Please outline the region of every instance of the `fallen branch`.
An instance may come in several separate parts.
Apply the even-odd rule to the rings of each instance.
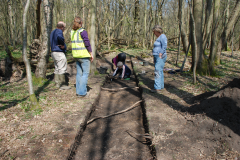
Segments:
[[[126,132],[130,134],[129,131],[133,133],[138,136],[142,136],[140,137],[146,138],[152,140],[154,138],[149,134],[147,133],[143,134],[139,134],[131,130],[126,130]]]
[[[124,110],[111,114],[106,116],[102,116],[96,117],[92,119],[87,122],[87,125],[91,123],[96,120],[102,118],[100,119],[106,118],[111,116],[120,114],[128,111],[136,107],[137,105],[138,104],[142,102],[142,100],[139,101],[135,103],[135,104],[128,108]]]
[[[118,91],[127,89],[131,89],[140,88],[138,87],[125,87],[116,89],[112,89],[106,88],[101,87],[102,90],[111,91]]]

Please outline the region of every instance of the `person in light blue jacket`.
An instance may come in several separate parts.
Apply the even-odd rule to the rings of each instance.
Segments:
[[[152,30],[154,34],[157,38],[155,42],[154,41],[154,46],[152,51],[154,59],[155,71],[154,70],[155,75],[155,79],[154,88],[150,91],[153,92],[153,93],[161,91],[163,88],[164,90],[164,76],[163,71],[164,67],[167,57],[166,48],[167,50],[167,38],[165,34],[163,34],[163,31],[161,26],[159,25],[155,25]]]

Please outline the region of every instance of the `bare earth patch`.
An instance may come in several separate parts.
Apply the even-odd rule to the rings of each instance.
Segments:
[[[152,57],[146,58],[132,58],[133,68],[139,80],[139,84],[142,88],[142,96],[144,100],[149,131],[152,136],[152,147],[155,147],[157,159],[240,159],[240,131],[239,127],[240,107],[239,87],[240,67],[238,52],[234,53],[234,57],[228,57],[232,53],[224,52],[222,55],[222,64],[216,67],[219,77],[202,76],[198,75],[198,84],[192,85],[192,74],[188,72],[180,73],[165,72],[165,89],[158,93],[151,93],[149,90],[153,88],[154,80],[154,68]],[[49,75],[49,80],[42,85],[35,84],[35,90],[42,108],[37,110],[29,111],[28,92],[26,79],[15,80],[1,82],[0,87],[1,91],[0,98],[0,159],[66,159],[78,133],[80,126],[99,94],[101,86],[105,78],[105,75],[97,74],[90,76],[88,86],[90,95],[83,99],[77,98],[74,85],[76,72],[73,64],[69,64],[68,71],[70,77],[70,81],[71,90],[63,91],[55,90],[51,75]],[[124,151],[124,148],[114,148],[115,143],[110,143],[107,151],[104,147],[104,133],[101,141],[93,135],[86,135],[85,142],[80,148],[86,146],[85,149],[89,148],[95,152],[93,144],[101,144],[104,153],[115,153],[127,159],[129,152],[136,153],[130,147]],[[108,127],[119,126],[115,128],[116,134],[122,132],[119,128],[121,128],[119,123],[125,120],[123,116],[119,116],[119,118],[113,117],[97,123],[92,123],[90,127],[98,129],[97,132],[101,133],[100,126],[107,127],[109,120],[117,119],[118,120]],[[113,98],[107,91],[103,97],[98,111],[103,114],[109,110],[105,107],[105,111],[100,109],[107,105],[113,111],[109,103]],[[174,70],[180,68],[175,66],[176,52],[169,52],[165,68]],[[111,53],[98,60],[97,67],[104,66],[108,66],[109,73],[111,60],[117,53]],[[140,54],[135,50],[128,50],[127,53],[135,56]],[[191,58],[188,58],[185,70],[189,70],[191,65]],[[139,143],[136,139],[129,138],[127,142],[132,142],[133,146]],[[78,151],[76,156],[83,157],[80,155],[92,155],[89,153]],[[131,99],[117,104],[131,103],[135,99]],[[142,65],[142,61],[148,61],[149,65],[147,67]],[[142,133],[143,129],[136,128],[135,133]],[[95,155],[101,157],[102,152]],[[124,97],[126,90],[120,96]],[[117,137],[116,140],[120,141],[121,137]],[[183,59],[183,56],[181,56],[180,63]],[[125,138],[130,135],[126,133]],[[147,149],[138,150],[142,152]],[[149,157],[146,151],[146,157]],[[111,158],[117,159],[117,156]],[[91,128],[88,130],[90,134]],[[108,159],[111,159],[110,154]]]
[[[77,97],[74,85],[75,83],[75,75],[73,72],[69,79],[72,89],[64,91],[58,90],[55,88],[53,83],[49,80],[38,95],[39,101],[42,107],[40,111],[29,111],[25,112],[24,108],[27,107],[27,103],[20,103],[21,99],[12,104],[4,103],[7,96],[1,97],[1,107],[2,109],[0,113],[0,158],[3,159],[66,159],[70,147],[74,141],[75,137],[80,125],[83,121],[87,112],[94,102],[100,91],[100,86],[104,80],[104,76],[100,75],[96,76],[90,76],[88,84],[90,90],[89,92],[89,96],[83,99]],[[18,82],[13,86],[13,83],[10,83],[5,87],[9,90],[14,90],[14,86],[23,85],[22,89],[27,91],[26,78]],[[17,88],[14,92],[19,91],[20,95],[24,94]],[[22,99],[27,99],[29,95],[25,94]],[[40,88],[39,86],[36,90]]]

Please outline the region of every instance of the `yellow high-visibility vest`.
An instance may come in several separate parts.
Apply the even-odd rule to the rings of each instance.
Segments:
[[[77,30],[71,30],[71,34],[72,50],[72,54],[74,58],[86,58],[91,57],[89,53],[84,44],[84,42],[80,34],[80,33],[84,31],[84,30],[85,29],[81,28]]]

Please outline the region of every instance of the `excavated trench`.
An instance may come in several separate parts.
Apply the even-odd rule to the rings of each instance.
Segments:
[[[72,145],[67,159],[71,160],[74,159],[83,160],[90,159],[117,159],[115,160],[124,159],[143,159],[147,160],[156,158],[155,150],[151,145],[151,140],[147,136],[149,132],[144,101],[142,97],[142,89],[138,87],[138,80],[134,71],[129,80],[111,79],[107,77],[102,87],[101,92],[90,110],[86,116],[83,124],[81,124],[78,134],[75,138],[75,141]],[[132,62],[129,60],[126,64],[133,70]]]

